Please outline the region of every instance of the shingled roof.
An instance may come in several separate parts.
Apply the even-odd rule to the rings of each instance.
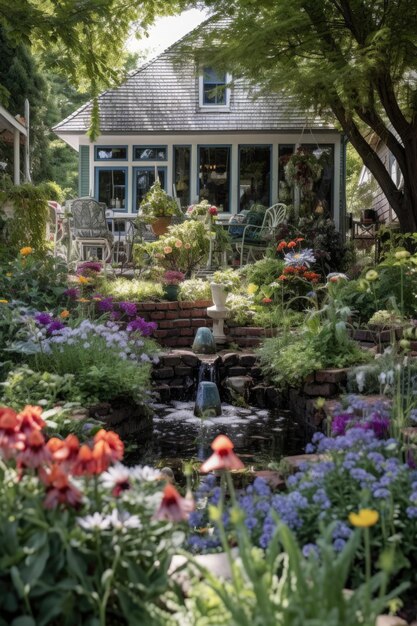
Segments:
[[[305,126],[314,130],[323,129],[329,130],[334,128],[319,117],[298,109],[294,100],[283,94],[254,94],[243,80],[236,80],[231,88],[230,107],[223,111],[210,111],[199,107],[199,83],[194,63],[191,59],[185,59],[178,65],[178,41],[154,59],[146,63],[128,77],[126,81],[117,88],[105,91],[99,97],[101,135],[202,133],[217,132],[253,132],[299,131]],[[89,127],[92,104],[91,100],[53,128],[57,134],[84,134]]]

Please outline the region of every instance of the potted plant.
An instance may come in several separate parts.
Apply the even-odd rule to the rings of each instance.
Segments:
[[[162,188],[158,178],[151,187],[140,205],[140,210],[139,217],[152,225],[152,230],[157,236],[165,234],[172,220],[172,216],[178,214],[179,210],[176,201],[171,197]]]
[[[220,309],[224,309],[228,293],[239,287],[241,282],[241,278],[239,274],[229,267],[228,269],[216,271],[213,275],[213,280],[210,284],[212,295],[212,299],[215,306]]]
[[[185,274],[182,272],[174,270],[167,270],[164,274],[162,279],[163,285],[164,294],[167,300],[172,301],[178,300],[179,284],[185,279]]]
[[[212,205],[205,199],[198,203],[199,204],[190,205],[187,210],[187,217],[191,219],[195,219],[201,221],[207,225],[211,226],[213,222],[218,215],[218,210],[216,206]]]

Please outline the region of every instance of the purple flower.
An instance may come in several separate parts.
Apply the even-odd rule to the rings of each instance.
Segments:
[[[98,302],[97,306],[99,311],[102,312],[109,312],[113,310],[113,299],[110,295],[109,297],[105,298]]]
[[[348,425],[354,418],[353,413],[342,413],[333,417],[331,426],[333,435],[345,435]]]
[[[63,329],[65,327],[63,323],[58,320],[52,320],[50,324],[48,325],[47,330],[48,334],[52,334],[54,331],[58,331]]]
[[[127,302],[122,302],[120,303],[119,304],[119,308],[129,317],[135,317],[137,314],[137,306],[135,303]]]
[[[98,273],[100,272],[102,268],[102,264],[99,262],[90,261],[86,261],[80,264],[79,264],[76,271],[76,275],[80,275],[85,276],[91,275],[93,273]]]
[[[134,332],[138,331],[144,336],[148,336],[152,334],[156,330],[157,326],[156,322],[147,322],[142,318],[138,317],[130,322],[127,326],[127,332]]]
[[[70,288],[68,288],[68,289],[64,291],[64,295],[71,299],[75,299],[79,297],[79,289],[74,287]]]
[[[53,317],[49,314],[45,312],[40,312],[35,315],[35,319],[40,325],[45,326],[50,325],[53,321]]]

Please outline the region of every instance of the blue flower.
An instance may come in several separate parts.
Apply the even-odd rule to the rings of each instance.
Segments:
[[[296,252],[292,251],[284,255],[284,261],[286,266],[294,266],[298,267],[301,266],[305,266],[310,267],[310,264],[315,262],[316,260],[312,249],[306,249]]]
[[[407,507],[406,512],[407,516],[411,519],[413,519],[417,518],[417,507]]]
[[[302,553],[305,558],[310,558],[308,557],[313,556],[318,557],[319,553],[319,550],[317,545],[313,543],[309,543],[304,545],[302,549]]]
[[[346,541],[340,537],[333,542],[333,548],[335,552],[341,552],[344,548],[346,544]]]

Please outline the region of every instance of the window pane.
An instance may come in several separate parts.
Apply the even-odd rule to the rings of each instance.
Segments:
[[[286,181],[285,174],[285,166],[287,163],[289,158],[294,152],[295,148],[295,144],[280,144],[278,150],[278,201],[288,205],[293,203],[293,190]]]
[[[157,161],[167,160],[167,146],[135,146],[133,156],[134,160],[138,160]]]
[[[180,200],[182,207],[187,207],[190,203],[190,163],[191,151],[189,147],[183,146],[174,146],[174,182],[176,189],[177,196]]]
[[[148,169],[143,168],[136,170],[134,180],[135,189],[136,197],[136,205],[133,209],[137,211],[139,209],[140,205],[146,194],[155,181],[155,168],[150,168]],[[158,175],[162,188],[166,190],[166,184],[165,169],[158,169]]]
[[[312,153],[318,160],[322,166],[322,173],[319,180],[314,183],[311,198],[305,198],[305,202],[307,206],[303,207],[303,199],[301,203],[301,208],[308,210],[323,210],[323,212],[333,216],[333,197],[334,175],[334,146],[327,144],[303,144],[302,147]]]
[[[127,157],[127,148],[125,147],[98,146],[96,149],[96,160],[125,160]]]
[[[220,211],[230,211],[229,199],[230,189],[230,147],[225,147],[200,146],[199,181],[199,191],[200,199],[206,199],[212,204],[217,206]]]
[[[108,208],[126,209],[126,171],[119,169],[98,170],[98,202],[104,202]]]
[[[203,72],[203,76],[204,82],[212,83],[217,84],[225,84],[226,80],[226,75],[223,71],[219,73],[217,72],[211,68],[205,68]]]
[[[270,173],[271,151],[270,146],[240,146],[240,180],[239,185],[240,201],[239,210],[248,209],[255,204],[261,204],[267,207],[270,207]]]
[[[203,104],[217,104],[221,105],[226,104],[226,91],[223,84],[219,86],[215,84],[205,83],[203,89]]]

